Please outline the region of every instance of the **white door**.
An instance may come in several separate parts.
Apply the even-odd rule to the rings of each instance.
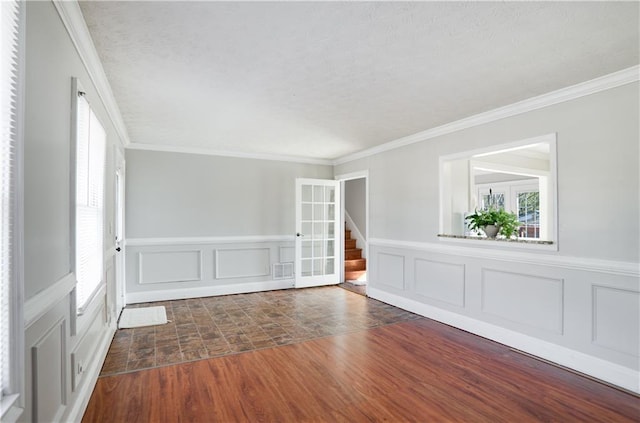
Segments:
[[[124,234],[124,218],[125,196],[125,179],[124,160],[121,160],[116,171],[115,190],[115,242],[116,254],[115,258],[116,300],[116,320],[119,316],[126,303],[125,302],[125,267]]]
[[[340,273],[339,268],[342,243],[340,237],[340,182],[333,180],[309,179],[296,179],[296,237],[295,288],[336,284],[339,283]]]

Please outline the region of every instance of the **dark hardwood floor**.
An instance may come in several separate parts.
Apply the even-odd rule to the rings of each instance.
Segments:
[[[504,346],[427,319],[418,319],[299,343],[113,376],[100,377],[82,422],[365,422],[376,421],[399,422],[638,422],[640,415],[640,398],[513,351]]]

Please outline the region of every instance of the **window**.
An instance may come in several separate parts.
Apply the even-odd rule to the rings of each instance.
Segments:
[[[521,225],[518,229],[518,238],[540,239],[540,200],[538,182],[537,178],[531,178],[521,179],[514,175],[515,180],[495,183],[477,184],[477,197],[479,200],[478,209],[486,210],[490,208],[504,209],[511,212],[515,213]],[[503,180],[507,175],[502,175]]]
[[[536,188],[532,190],[521,190],[516,192],[516,212],[518,219],[522,226],[519,229],[519,236],[523,238],[540,238],[540,199],[539,192]]]
[[[98,288],[102,280],[103,268],[103,212],[106,133],[86,98],[85,93],[76,81],[76,102],[75,106],[76,128],[76,147],[75,152],[76,156],[75,193],[76,204],[75,211],[75,269],[77,281],[76,294],[77,313],[82,314]]]
[[[23,330],[21,294],[21,262],[22,222],[21,218],[22,190],[20,170],[22,153],[21,114],[21,86],[23,23],[21,3],[16,1],[1,1],[0,6],[0,171],[0,421],[14,421],[19,415],[17,399],[21,391],[23,346]]]
[[[551,134],[538,137],[440,157],[440,234],[444,236],[463,237],[471,235],[465,221],[465,216],[478,210],[490,207],[503,208],[516,214],[522,225],[517,233],[520,239],[530,239],[540,245],[552,245],[548,248],[558,249],[555,243],[557,237],[556,134]],[[509,243],[502,246],[509,248],[516,243]]]

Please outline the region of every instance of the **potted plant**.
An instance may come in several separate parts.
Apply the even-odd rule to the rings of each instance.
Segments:
[[[476,231],[481,230],[485,233],[488,238],[494,238],[499,234],[508,239],[515,235],[518,228],[521,224],[514,213],[508,212],[503,209],[492,208],[485,210],[477,210],[472,214],[467,216],[465,219],[468,223],[469,228]]]

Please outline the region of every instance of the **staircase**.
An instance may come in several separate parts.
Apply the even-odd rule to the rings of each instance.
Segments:
[[[345,229],[345,240],[344,244],[345,252],[345,258],[344,262],[345,266],[345,280],[355,281],[366,274],[366,259],[362,257],[362,248],[356,248],[356,240],[351,238],[351,230]]]

